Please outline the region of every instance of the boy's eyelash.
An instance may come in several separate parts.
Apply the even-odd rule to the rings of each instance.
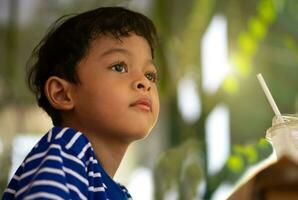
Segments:
[[[125,65],[127,64],[123,61],[117,61],[113,63],[112,62],[111,66],[120,65],[120,64]]]
[[[156,83],[158,80],[158,73],[154,71],[150,71],[146,73],[145,74],[146,78],[154,83]],[[152,77],[149,77],[150,76]]]
[[[128,72],[128,68],[126,63],[122,61],[117,61],[116,63],[112,64],[110,68],[114,71],[121,72],[121,73]],[[124,67],[122,68],[126,71],[122,71],[121,68],[118,67]]]

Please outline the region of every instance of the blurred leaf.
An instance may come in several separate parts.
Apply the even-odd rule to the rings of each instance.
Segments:
[[[227,163],[228,167],[232,172],[237,173],[241,172],[243,170],[244,166],[244,164],[240,156],[235,155],[231,155],[229,158]]]
[[[249,32],[244,32],[240,34],[239,39],[239,43],[240,51],[244,52],[242,53],[248,56],[252,56],[255,52],[257,47],[256,42],[256,41]]]
[[[226,80],[225,78],[222,88],[223,86],[224,91],[231,95],[235,94],[239,89],[238,81],[234,76],[230,75],[228,76],[227,76]]]
[[[249,167],[261,161],[269,156],[272,152],[272,146],[264,139],[260,139],[257,143],[253,143],[245,145],[233,145],[232,152],[222,169],[217,173],[213,175],[210,179],[211,185],[210,192],[213,193],[219,186],[222,182],[226,182],[235,183],[244,173]]]
[[[260,16],[264,21],[265,22],[269,24],[273,22],[276,18],[276,11],[274,7],[273,2],[272,0],[260,0],[260,2],[258,6],[258,11]]]
[[[249,20],[249,30],[252,34],[254,37],[255,38],[259,40],[259,39],[263,39],[265,37],[266,31],[267,31],[265,26],[261,20],[255,17],[253,17],[253,18]]]
[[[200,157],[199,146],[195,139],[189,139],[177,147],[170,149],[162,154],[154,169],[155,196],[155,199],[159,200],[163,199],[165,194],[170,190],[177,187],[180,192],[179,194],[180,198],[185,200],[192,199],[196,196],[197,192],[198,185],[202,179],[203,176],[201,166],[202,166],[202,162]]]

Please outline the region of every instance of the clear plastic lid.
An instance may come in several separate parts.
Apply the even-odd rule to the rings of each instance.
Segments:
[[[281,122],[281,120],[275,116],[272,120],[272,127],[268,128],[266,132],[266,138],[270,140],[274,136],[274,132],[276,129],[283,128],[286,126],[290,127],[295,125],[296,127],[298,124],[298,114],[283,114],[282,116],[283,122]]]
[[[272,127],[274,126],[278,126],[278,125],[286,123],[286,124],[293,123],[297,123],[298,121],[298,114],[284,114],[283,113],[282,118],[284,122],[285,123],[281,123],[280,120],[278,120],[277,116],[273,117],[272,122]]]

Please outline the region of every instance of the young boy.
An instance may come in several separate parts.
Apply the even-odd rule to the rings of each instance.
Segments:
[[[127,190],[112,179],[130,143],[134,141],[145,137],[156,123],[159,111],[159,101],[156,83],[157,75],[153,60],[153,52],[156,33],[153,23],[144,15],[119,7],[104,7],[83,13],[58,22],[54,28],[50,31],[33,52],[33,63],[30,67],[28,74],[29,85],[36,95],[39,104],[49,115],[52,119],[54,126],[35,146],[18,169],[9,184],[2,199],[104,199],[114,200],[131,199]]]

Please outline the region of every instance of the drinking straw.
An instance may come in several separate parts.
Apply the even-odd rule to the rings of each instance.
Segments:
[[[258,76],[257,77],[264,92],[274,112],[277,117],[278,118],[280,118],[283,122],[282,116],[281,118],[281,114],[271,94],[264,79],[263,78],[262,74],[260,73],[256,75]]]

